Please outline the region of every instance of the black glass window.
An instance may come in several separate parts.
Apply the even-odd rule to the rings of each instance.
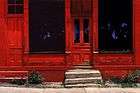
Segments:
[[[29,0],[29,27],[30,45],[30,52],[37,52],[53,53],[57,53],[64,52],[65,50],[65,4],[64,0]]]
[[[74,22],[74,32],[75,38],[74,39],[74,43],[80,43],[80,20],[79,19],[75,19]]]
[[[99,0],[99,49],[103,51],[131,51],[132,49],[133,44],[132,43],[133,39],[132,41],[133,32],[132,34],[133,28],[133,20],[132,22],[133,17],[132,0]]]
[[[8,0],[8,4],[23,4],[23,1],[25,0]]]
[[[89,33],[90,29],[89,26],[90,28],[89,23],[89,19],[84,19],[83,21],[83,25],[84,37],[84,43],[89,43]]]
[[[24,10],[24,4],[23,6],[24,2],[23,0],[8,0],[8,14],[22,14]]]

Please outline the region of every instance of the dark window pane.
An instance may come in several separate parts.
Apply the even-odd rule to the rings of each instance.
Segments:
[[[23,4],[24,2],[23,1],[25,0],[15,0],[16,2],[16,4]]]
[[[133,13],[132,8],[132,0],[99,0],[99,47],[101,50],[114,51],[123,51],[132,50],[132,44],[133,46],[132,40],[133,42],[132,35],[132,22],[133,24],[132,17]]]
[[[74,36],[75,34],[74,39],[74,43],[79,43],[80,41],[80,24],[79,19],[75,19],[74,22]]]
[[[8,4],[16,4],[15,0],[8,0]]]
[[[85,43],[89,43],[89,30],[90,32],[89,23],[89,19],[84,19],[83,27],[84,35],[84,41]]]
[[[29,27],[30,45],[30,52],[39,52],[52,53],[64,52],[65,50],[65,4],[64,0],[29,0]]]
[[[15,6],[16,8],[15,12],[16,11],[15,13],[20,14],[22,14],[24,9],[23,10],[23,5],[17,5]]]
[[[9,5],[8,8],[8,13],[11,14],[22,14],[24,9],[23,10],[23,5]]]
[[[8,13],[11,14],[15,13],[15,6],[13,5],[9,5],[8,8]]]
[[[8,0],[8,4],[23,4],[23,1],[25,0]]]

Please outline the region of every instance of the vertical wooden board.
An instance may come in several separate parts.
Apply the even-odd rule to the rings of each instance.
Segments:
[[[5,22],[4,18],[0,18],[0,65],[5,65],[5,64],[7,61],[7,39],[5,27],[5,23],[4,20]]]
[[[136,65],[140,65],[140,53],[139,55],[140,51],[140,0],[134,0],[133,9],[134,7],[134,28],[135,32],[134,36],[135,34],[134,38],[135,42],[134,40],[135,47],[134,51],[135,49],[136,61]]]
[[[24,47],[23,46],[24,50],[24,53],[28,54],[29,52],[29,0],[24,0],[24,16],[23,21],[24,19],[23,24],[23,29],[24,27],[23,31],[23,35],[22,33],[23,38],[21,39],[23,39],[23,43]]]
[[[22,38],[23,28],[24,30],[23,25],[23,19],[22,18],[18,18],[16,24],[16,28],[17,34],[16,35],[17,39],[16,40],[16,44],[18,48],[22,48],[22,41],[23,43]]]
[[[92,39],[93,48],[93,52],[98,50],[98,0],[93,0],[93,4],[92,9],[93,7],[92,12],[92,29],[93,30],[92,33],[93,31],[92,35],[93,33],[92,37],[93,41]]]
[[[7,35],[6,26],[5,13],[5,0],[0,0],[0,65],[2,66],[6,64],[7,60]]]
[[[9,17],[7,18],[8,22],[7,20],[7,24],[8,38],[7,36],[8,40],[8,46],[9,50],[8,53],[9,51],[8,55],[9,53],[8,57],[8,61],[7,65],[18,66],[16,65],[21,65],[22,63],[22,51],[21,53],[23,46],[22,48],[23,44],[22,46],[22,40],[23,26],[23,19],[21,18],[19,18],[15,16],[16,17]]]
[[[23,23],[22,19],[16,18],[10,18],[6,19],[8,20],[7,31],[8,29],[8,36],[7,39],[8,37],[9,48],[22,48],[22,35],[23,27]]]
[[[70,27],[70,0],[65,0],[65,37],[66,41],[65,39],[66,45],[66,52],[69,52],[70,50],[70,30],[71,32]]]

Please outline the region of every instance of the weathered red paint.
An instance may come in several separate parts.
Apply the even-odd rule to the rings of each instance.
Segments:
[[[40,71],[42,75],[46,78],[47,81],[63,81],[64,79],[64,72],[68,69],[72,68],[73,65],[76,65],[81,63],[85,61],[90,61],[94,69],[99,69],[104,77],[117,76],[121,76],[125,75],[132,70],[139,69],[140,69],[140,54],[139,56],[140,50],[140,0],[133,0],[133,11],[134,9],[133,16],[133,30],[134,36],[133,35],[134,44],[133,42],[134,51],[133,53],[127,54],[99,54],[98,51],[98,0],[93,0],[93,13],[91,17],[90,16],[91,26],[91,32],[90,36],[91,40],[91,44],[90,45],[86,44],[81,46],[82,45],[78,45],[74,46],[73,43],[73,30],[72,19],[70,12],[70,0],[65,0],[65,11],[66,39],[66,46],[65,53],[63,54],[29,54],[29,22],[28,17],[29,19],[28,8],[29,8],[28,3],[29,0],[24,0],[24,14],[22,15],[8,15],[7,12],[7,0],[0,0],[0,76],[5,74],[5,77],[7,77],[8,73],[4,72],[5,71],[9,71],[9,73],[12,73],[16,76],[12,71],[16,71],[19,76],[21,72],[17,72],[20,71],[28,71],[35,70]]]

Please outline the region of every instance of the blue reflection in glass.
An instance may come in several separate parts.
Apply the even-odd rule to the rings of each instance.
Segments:
[[[79,19],[75,19],[74,22],[74,35],[75,35],[74,39],[74,43],[79,43],[80,41],[80,24]]]
[[[112,32],[112,38],[115,40],[119,39],[118,38],[117,33],[115,30]]]
[[[111,31],[112,38],[113,40],[117,40],[120,39],[121,40],[121,39],[123,40],[123,39],[127,39],[128,36],[128,24],[124,22],[120,23],[120,25],[117,28],[119,28],[119,29],[116,29],[111,27],[111,23],[110,26],[108,26],[108,30]],[[112,28],[112,29],[111,29]]]

